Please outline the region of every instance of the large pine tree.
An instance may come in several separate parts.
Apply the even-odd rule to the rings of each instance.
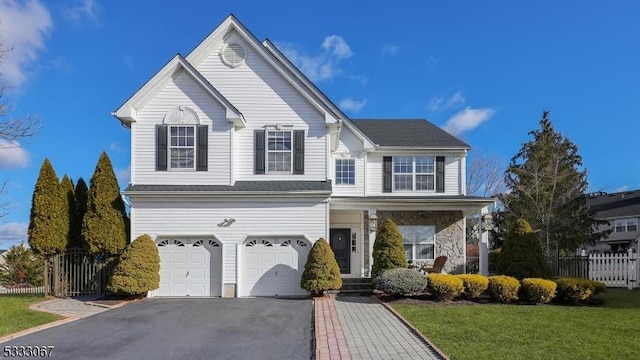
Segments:
[[[28,230],[28,243],[35,253],[47,256],[61,252],[67,247],[67,241],[68,225],[65,220],[68,216],[65,212],[64,202],[65,203],[64,195],[57,176],[53,167],[49,160],[45,158],[41,167],[32,198],[32,203],[29,227]]]
[[[72,179],[65,174],[61,182],[64,199],[64,207],[67,215],[65,220],[68,224],[68,229],[67,233],[68,245],[69,248],[80,248],[81,244],[79,240],[81,228],[81,224],[78,220],[78,208],[75,195],[75,191]]]
[[[126,214],[125,205],[121,197],[120,190],[111,162],[107,154],[103,152],[100,157],[91,180],[87,198],[87,209],[82,222],[82,237],[84,238],[90,252],[111,255],[120,253],[128,243],[128,218]]]
[[[82,229],[83,219],[85,214],[87,210],[87,204],[88,188],[83,178],[79,178],[75,187],[75,196],[77,207],[77,216],[79,231],[78,235],[78,239],[79,247],[83,248],[87,248],[88,246],[85,242],[82,233]]]
[[[510,165],[505,173],[505,181],[509,191],[501,197],[511,221],[505,222],[512,225],[514,219],[521,218],[527,220],[536,231],[543,253],[547,256],[552,256],[562,250],[573,251],[582,244],[594,242],[600,235],[594,233],[595,225],[601,222],[592,218],[586,203],[587,173],[582,167],[582,159],[575,144],[554,129],[548,113],[545,109],[540,123],[540,128],[529,133],[534,138],[523,144],[520,150],[511,160]]]

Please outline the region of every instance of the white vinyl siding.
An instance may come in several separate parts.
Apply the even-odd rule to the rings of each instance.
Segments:
[[[330,178],[334,179],[333,195],[340,196],[364,196],[364,191],[366,178],[365,169],[366,155],[362,141],[345,126],[343,126],[340,135],[338,147],[336,151],[332,153],[331,160]],[[348,159],[354,161],[355,181],[354,185],[340,185],[335,181],[336,171],[335,165],[337,160]]]
[[[131,127],[132,145],[131,149],[132,155],[131,181],[135,184],[164,184],[168,185],[179,184],[209,184],[226,185],[230,184],[230,134],[232,126],[227,120],[225,108],[210,95],[186,72],[182,71],[169,79],[155,97],[148,101],[144,107],[138,110],[138,118]],[[156,125],[162,124],[164,116],[179,106],[186,106],[195,111],[202,125],[208,125],[209,146],[208,153],[208,171],[189,172],[179,171],[156,171],[155,165],[156,157]]]
[[[277,199],[266,201],[238,199],[228,200],[214,199],[208,200],[204,198],[172,201],[160,198],[156,199],[141,199],[133,197],[132,202],[132,223],[136,225],[132,229],[132,238],[144,234],[154,234],[159,237],[174,236],[210,236],[220,241],[223,253],[223,284],[236,283],[236,247],[249,236],[301,236],[312,242],[321,237],[326,238],[327,210],[328,204],[321,199],[303,199],[284,201]],[[236,220],[230,226],[222,226],[222,220],[232,218]]]

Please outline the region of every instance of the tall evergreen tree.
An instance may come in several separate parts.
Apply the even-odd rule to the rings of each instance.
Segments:
[[[552,256],[562,250],[572,251],[584,243],[592,243],[601,235],[594,233],[595,226],[601,222],[593,218],[586,203],[587,173],[582,167],[582,159],[575,144],[554,129],[548,113],[545,109],[540,123],[540,128],[529,133],[533,139],[523,144],[520,150],[511,160],[510,165],[505,173],[505,181],[509,191],[500,198],[508,210],[509,218],[505,223],[509,226],[517,218],[526,219],[537,232],[541,247],[545,256]]]
[[[65,220],[67,216],[64,205],[65,201],[59,181],[54,169],[49,160],[46,157],[41,167],[32,198],[32,203],[29,227],[28,230],[28,241],[30,246],[36,254],[51,255],[63,251],[67,245],[67,224]]]
[[[87,248],[88,246],[85,241],[82,234],[82,227],[84,216],[87,210],[87,204],[88,188],[83,178],[79,178],[75,187],[75,196],[77,208],[77,215],[79,232],[78,233],[78,241],[79,247],[83,248]]]
[[[75,195],[75,191],[72,179],[65,174],[62,179],[61,184],[65,202],[64,205],[67,215],[68,229],[67,234],[68,244],[68,248],[80,248],[81,244],[79,240],[81,228],[81,224],[78,219],[78,206]]]
[[[107,154],[103,152],[100,157],[91,180],[87,198],[87,210],[82,221],[82,237],[84,238],[90,252],[95,253],[104,253],[110,255],[120,253],[128,243],[128,220],[124,202],[121,197],[120,190],[111,162]]]

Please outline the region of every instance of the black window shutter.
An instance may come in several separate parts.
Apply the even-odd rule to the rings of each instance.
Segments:
[[[383,192],[392,192],[392,157],[383,157]]]
[[[167,125],[156,125],[156,171],[167,171],[167,157],[168,153],[167,134]]]
[[[265,130],[254,130],[254,174],[265,174]]]
[[[445,192],[445,168],[444,164],[445,160],[445,157],[439,156],[436,159],[436,192],[442,193]]]
[[[196,156],[196,171],[208,171],[208,125],[199,125],[197,126],[196,149],[197,147]]]
[[[293,147],[293,174],[304,174],[304,162],[305,140],[305,134],[304,130],[295,130],[293,133],[294,137],[293,138],[294,142]]]

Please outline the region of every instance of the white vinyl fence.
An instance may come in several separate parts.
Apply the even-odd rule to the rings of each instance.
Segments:
[[[589,254],[589,262],[588,273],[589,279],[605,283],[607,287],[624,287],[630,289],[640,287],[637,280],[640,278],[639,257],[638,253],[627,252],[625,253]]]
[[[0,286],[0,294],[44,294],[45,292],[45,288],[44,286],[36,287],[25,287],[7,288]]]

